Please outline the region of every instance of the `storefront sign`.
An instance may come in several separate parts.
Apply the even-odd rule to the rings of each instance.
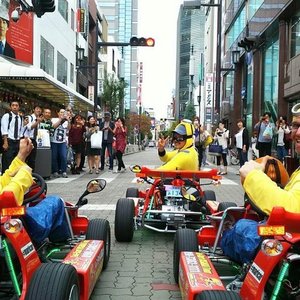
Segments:
[[[77,32],[85,32],[85,9],[81,8],[78,8],[77,11],[77,21],[76,19],[77,23]]]

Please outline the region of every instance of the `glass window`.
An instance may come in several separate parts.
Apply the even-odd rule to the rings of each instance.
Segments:
[[[294,16],[291,19],[291,51],[290,56],[293,57],[300,53],[300,11],[298,11],[298,13]]]
[[[61,82],[65,84],[67,84],[67,59],[59,52],[57,52],[57,79]]]
[[[263,4],[264,0],[248,0],[248,18],[251,19],[256,12],[260,7]]]
[[[263,64],[263,108],[262,106],[263,111],[267,111],[271,113],[272,119],[274,123],[277,119],[278,103],[278,80],[279,58],[279,47],[278,36],[277,39],[266,49],[264,53]]]
[[[70,82],[73,83],[74,81],[74,66],[71,62],[70,64]]]
[[[58,10],[62,17],[68,22],[68,2],[65,0],[58,0]]]
[[[40,55],[40,68],[50,75],[53,76],[54,76],[54,47],[46,40],[41,36]]]
[[[75,13],[73,9],[71,9],[71,29],[74,30],[75,26]]]

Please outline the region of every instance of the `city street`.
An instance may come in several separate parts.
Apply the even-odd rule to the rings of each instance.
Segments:
[[[106,169],[97,177],[107,179],[107,186],[102,192],[88,195],[89,203],[80,209],[81,213],[93,218],[106,218],[110,221],[112,238],[110,260],[106,269],[101,275],[92,295],[92,300],[120,299],[124,300],[135,299],[143,300],[144,299],[158,300],[169,299],[181,299],[179,290],[173,279],[172,253],[173,249],[173,234],[164,234],[144,229],[135,232],[132,243],[119,243],[114,240],[114,212],[117,199],[124,197],[127,187],[136,187],[135,176],[128,168],[134,164],[143,165],[153,168],[160,165],[155,148],[146,148],[145,151],[125,156],[124,161],[127,167],[127,172],[118,174],[110,173]],[[80,175],[69,175],[69,178],[60,178],[47,181],[48,187],[48,194],[59,194],[66,200],[75,203],[85,188],[88,181],[97,175],[82,174]],[[239,178],[236,174],[238,166],[229,166],[227,175],[218,186],[205,186],[204,189],[214,190],[218,201],[234,201],[241,205],[243,200],[243,191],[239,182]]]

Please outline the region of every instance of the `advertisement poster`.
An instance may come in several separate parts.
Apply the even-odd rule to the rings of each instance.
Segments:
[[[24,12],[19,16],[19,20],[13,21],[11,17],[13,11],[15,10],[20,11],[20,5],[17,1],[11,0],[0,0],[0,54],[25,62],[31,64],[33,63],[33,14]]]

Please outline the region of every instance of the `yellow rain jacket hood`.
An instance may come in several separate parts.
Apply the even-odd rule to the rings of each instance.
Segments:
[[[198,153],[193,145],[193,141],[194,127],[190,120],[184,120],[179,124],[177,125],[173,132],[173,134],[177,133],[185,138],[185,145],[180,149],[176,149],[172,151],[167,152],[159,153],[160,160],[165,163],[165,164],[158,168],[160,170],[198,170]]]

